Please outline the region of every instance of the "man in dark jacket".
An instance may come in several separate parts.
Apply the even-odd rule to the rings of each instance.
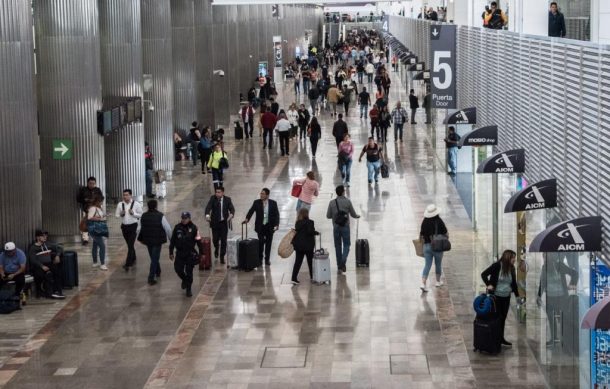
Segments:
[[[348,129],[347,125],[343,120],[343,116],[342,114],[338,114],[338,120],[334,123],[332,133],[335,138],[337,147],[338,147],[341,142],[344,138],[347,133],[348,133]]]
[[[276,201],[269,199],[270,190],[267,188],[263,188],[260,193],[260,199],[254,201],[245,219],[242,223],[247,224],[254,213],[256,214],[255,225],[255,231],[257,232],[259,241],[259,253],[260,263],[262,263],[264,253],[265,265],[270,266],[270,255],[274,232],[278,230],[279,226],[279,211]]]
[[[170,260],[174,261],[174,268],[176,273],[182,281],[181,288],[186,290],[186,296],[191,298],[192,294],[191,288],[193,281],[193,268],[198,262],[198,258],[201,252],[201,238],[197,226],[191,222],[191,214],[188,212],[182,212],[181,217],[181,222],[175,226],[170,240],[169,253]],[[194,246],[199,246],[199,254]],[[174,257],[174,248],[177,254]]]
[[[314,84],[310,89],[308,93],[308,97],[310,101],[310,105],[312,110],[312,115],[316,115],[317,110],[317,106],[318,100],[320,96],[320,91],[318,88],[316,84]]]
[[[415,117],[417,109],[419,108],[419,104],[418,99],[413,89],[410,90],[409,100],[411,112],[411,124],[417,124],[415,121]]]
[[[556,2],[551,2],[550,6],[548,26],[548,36],[553,37],[565,37],[566,33],[566,29],[564,17],[562,13],[558,11],[558,6]]]
[[[153,285],[158,282],[154,279],[160,276],[161,271],[159,262],[162,246],[168,239],[171,235],[171,228],[167,220],[163,214],[157,210],[158,204],[156,200],[149,200],[147,204],[148,206],[148,211],[143,213],[140,221],[141,229],[137,240],[147,246],[151,261],[148,278],[149,285]]]
[[[47,245],[47,232],[39,229],[35,233],[35,243],[31,245],[28,251],[28,258],[30,269],[34,276],[37,285],[41,285],[45,298],[64,299],[65,297],[62,292],[62,268],[61,257],[63,253],[63,248],[59,245]]]
[[[306,137],[306,130],[310,120],[310,114],[308,110],[306,109],[304,104],[301,104],[297,112],[298,112],[299,139],[305,139]]]
[[[92,176],[87,179],[87,185],[80,188],[77,197],[77,201],[82,211],[82,216],[86,218],[88,209],[93,198],[97,196],[104,197],[99,187],[96,186],[96,178]],[[89,240],[89,236],[87,231],[83,231],[85,232],[81,232],[82,244],[84,245],[88,244]]]
[[[145,155],[144,153],[145,161],[145,178],[146,196],[149,198],[154,198],[152,190],[153,178],[154,168],[153,164],[154,160],[154,156],[152,153],[150,145],[146,141],[145,146]]]
[[[224,195],[224,187],[219,187],[215,189],[215,193],[210,199],[205,209],[206,220],[209,222],[212,230],[212,239],[214,247],[214,255],[216,259],[220,256],[220,263],[225,264],[225,259],[227,244],[228,227],[231,220],[234,216],[235,210],[230,197]]]
[[[272,96],[270,99],[271,104],[270,107],[271,114],[272,113],[277,116],[279,112],[279,105]]]

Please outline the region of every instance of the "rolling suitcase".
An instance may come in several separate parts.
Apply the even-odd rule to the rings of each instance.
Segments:
[[[212,264],[211,255],[211,239],[208,237],[203,237],[201,240],[200,254],[199,261],[199,270],[207,270],[211,269],[211,262]]]
[[[73,251],[65,251],[63,255],[62,264],[62,268],[63,274],[62,281],[63,288],[67,289],[71,289],[78,286],[79,284],[78,266],[77,253]]]
[[[235,131],[235,138],[236,140],[240,140],[243,139],[244,135],[244,131],[242,127],[241,128],[241,124],[238,120],[237,122],[236,120],[234,129]]]
[[[493,354],[498,354],[501,350],[501,319],[494,315],[489,315],[488,317],[482,318],[478,317],[474,320],[473,327],[473,345],[474,351],[481,351]]]
[[[369,251],[369,244],[368,239],[358,239],[359,227],[359,219],[357,219],[356,247],[356,267],[369,267],[370,258]]]
[[[320,234],[320,248],[314,251],[313,262],[313,282],[319,284],[327,283],[330,284],[331,282],[331,270],[330,257],[328,251],[322,247],[321,238]]]
[[[155,185],[155,195],[158,197],[156,198],[162,199],[166,197],[167,193],[166,183],[164,180],[163,182],[156,184]]]
[[[241,240],[241,236],[235,236],[227,240],[227,267],[231,269],[238,269],[238,247]]]
[[[261,266],[262,265],[260,260],[259,253],[259,243],[258,239],[247,238],[247,224],[242,224],[242,236],[237,245],[237,250],[238,266],[240,270],[247,271],[251,271]],[[245,237],[244,234],[244,226],[245,228]]]

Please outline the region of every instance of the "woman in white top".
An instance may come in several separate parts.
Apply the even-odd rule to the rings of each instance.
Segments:
[[[105,263],[105,255],[106,247],[104,238],[107,237],[107,229],[105,234],[97,232],[93,228],[89,228],[89,236],[93,239],[92,252],[93,266],[94,268],[98,267],[98,252],[99,250],[100,269],[104,271],[108,269]],[[103,198],[99,195],[94,197],[88,211],[88,222],[106,222],[106,217],[102,207]],[[87,223],[91,226],[91,223]]]
[[[296,135],[297,131],[299,115],[296,103],[292,103],[294,104],[291,104],[287,113],[287,118],[291,126],[292,134],[291,133],[292,136]]]
[[[281,156],[289,155],[289,137],[290,133],[291,125],[286,116],[284,110],[279,111],[279,119],[276,124],[275,129],[278,133],[281,153]]]

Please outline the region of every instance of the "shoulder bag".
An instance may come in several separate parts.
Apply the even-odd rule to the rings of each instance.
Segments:
[[[431,247],[432,251],[439,252],[445,252],[451,250],[451,244],[448,238],[447,234],[438,234],[438,221],[435,224],[435,232],[431,239]]]
[[[294,197],[298,198],[301,194],[304,183],[294,182],[292,188],[291,192],[291,196]]]
[[[93,236],[99,236],[108,237],[109,233],[107,223],[105,220],[88,220],[87,225],[89,234]],[[98,215],[97,208],[96,211],[95,215]]]
[[[278,249],[278,254],[280,257],[285,259],[290,257],[294,251],[294,246],[293,248],[292,242],[296,234],[296,229],[290,229],[286,235],[281,239]]]

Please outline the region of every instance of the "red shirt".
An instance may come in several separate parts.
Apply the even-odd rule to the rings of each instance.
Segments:
[[[277,122],[277,116],[270,112],[266,112],[262,115],[261,119],[261,123],[264,129],[273,129],[275,126]]]

